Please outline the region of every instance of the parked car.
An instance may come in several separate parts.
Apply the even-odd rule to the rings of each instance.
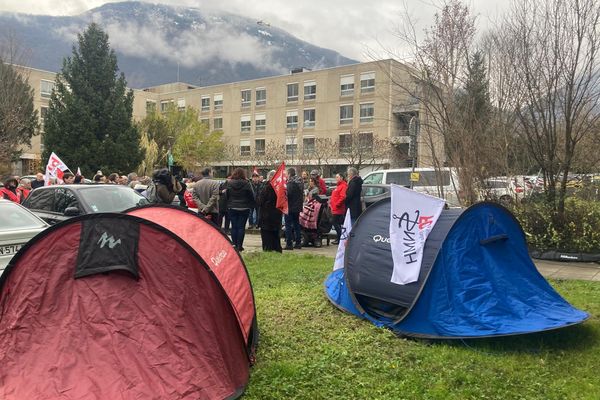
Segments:
[[[527,187],[524,179],[519,179],[515,177],[496,177],[485,180],[484,185],[480,192],[480,196],[482,200],[498,201],[502,203],[511,203],[515,201],[520,201],[525,195],[526,189]]]
[[[24,207],[14,202],[0,199],[0,276],[6,266],[23,245],[40,232],[50,226]]]
[[[120,212],[136,206],[148,204],[148,200],[134,190],[126,186],[116,185],[54,185],[39,188],[31,192],[30,196],[22,204],[45,221],[52,224],[62,221],[74,216],[92,213],[105,212]]]
[[[378,201],[391,196],[390,190],[392,186],[384,184],[363,184],[361,193],[364,205],[365,209],[366,208]]]
[[[457,195],[460,191],[460,185],[458,177],[455,170],[450,168],[443,168],[438,172],[433,168],[416,168],[414,172],[418,173],[418,181],[412,183],[413,190],[433,196],[443,197],[449,207],[460,207],[460,202]],[[363,179],[364,184],[388,185],[393,183],[399,185],[407,187],[411,187],[411,178],[412,168],[401,168],[375,171],[368,173]],[[440,189],[443,189],[443,196],[440,196]],[[438,185],[438,178],[441,180]]]
[[[333,191],[337,186],[337,180],[334,178],[324,178],[324,181],[327,189],[326,194],[327,196],[331,196],[331,194]]]

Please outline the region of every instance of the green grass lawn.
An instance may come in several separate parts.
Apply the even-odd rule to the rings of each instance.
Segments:
[[[251,378],[244,399],[563,399],[600,399],[600,283],[577,281],[552,281],[553,286],[574,305],[592,314],[591,319],[581,325],[545,333],[503,338],[461,341],[430,341],[401,339],[386,329],[377,328],[368,322],[342,312],[329,303],[323,292],[323,281],[331,269],[333,259],[307,255],[247,254],[245,258],[250,273],[256,298],[260,337],[256,363],[251,371]]]

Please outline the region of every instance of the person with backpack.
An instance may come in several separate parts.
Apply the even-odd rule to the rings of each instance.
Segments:
[[[285,250],[301,249],[302,239],[300,222],[299,219],[300,213],[303,209],[304,185],[302,181],[296,174],[296,170],[292,167],[287,170],[288,177],[287,184],[288,214],[284,216],[285,222],[285,229],[286,245]]]
[[[147,199],[152,203],[171,204],[176,195],[182,191],[182,188],[180,184],[171,174],[168,169],[162,169],[154,171],[151,182],[147,189],[146,194]]]

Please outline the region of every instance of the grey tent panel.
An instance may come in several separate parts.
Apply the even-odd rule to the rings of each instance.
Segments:
[[[462,212],[458,209],[444,210],[434,228],[429,235],[424,249],[422,265],[418,281],[405,285],[399,285],[390,282],[393,269],[393,262],[389,240],[389,228],[391,199],[387,198],[375,203],[366,210],[357,221],[351,232],[346,252],[345,274],[349,290],[358,309],[373,315],[378,315],[391,318],[398,321],[411,309],[425,283],[439,251],[449,231]]]

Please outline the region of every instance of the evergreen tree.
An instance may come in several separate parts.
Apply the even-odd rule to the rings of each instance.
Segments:
[[[30,145],[30,141],[38,126],[38,116],[33,104],[33,90],[25,79],[16,71],[12,65],[6,64],[0,58],[0,174],[9,173],[11,161],[18,159],[19,153],[18,148],[22,145]]]
[[[124,74],[118,75],[117,57],[110,47],[107,34],[102,31],[98,25],[92,23],[83,33],[78,35],[78,47],[73,46],[72,56],[65,59],[54,91],[51,97],[45,125],[44,144],[44,159],[48,158],[51,152],[56,152],[70,168],[81,167],[84,174],[91,174],[99,168],[108,173],[117,171],[123,173],[134,171],[144,157],[140,145],[140,134],[132,122],[133,100],[133,91],[127,90]]]

